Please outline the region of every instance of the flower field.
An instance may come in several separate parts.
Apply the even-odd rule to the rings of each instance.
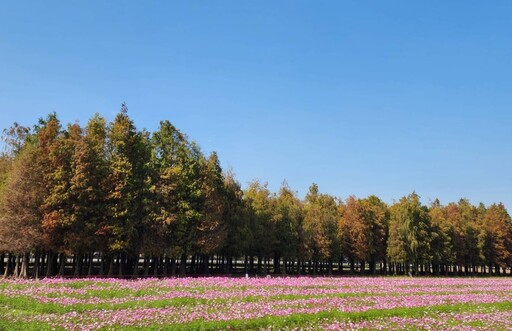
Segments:
[[[0,280],[0,330],[12,330],[227,330],[253,329],[270,330],[394,330],[398,329],[417,330],[512,330],[512,279],[507,278],[274,278],[211,278],[120,280],[113,279],[87,280],[45,279],[40,281],[28,280]]]

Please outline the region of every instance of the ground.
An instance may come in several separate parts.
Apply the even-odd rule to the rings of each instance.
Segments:
[[[224,330],[228,329],[293,330],[401,330],[512,330],[512,278],[403,278],[389,277],[367,278],[218,278],[188,278],[125,280],[110,279],[94,280],[59,279],[27,280],[0,280],[0,330]]]

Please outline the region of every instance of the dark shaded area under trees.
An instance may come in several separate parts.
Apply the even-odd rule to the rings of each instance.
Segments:
[[[485,275],[511,274],[512,258],[512,221],[504,206],[500,204],[474,206],[465,199],[443,206],[437,200],[429,206],[422,205],[417,194],[412,193],[389,206],[375,196],[360,199],[352,196],[344,201],[320,192],[314,183],[303,201],[284,183],[278,193],[270,192],[266,185],[253,180],[244,191],[232,173],[223,173],[216,153],[205,156],[198,146],[168,121],[161,121],[158,131],[152,133],[136,129],[124,105],[111,124],[96,113],[83,128],[76,124],[62,125],[54,112],[30,129],[16,124],[4,131],[3,139],[7,149],[0,157],[0,273],[6,277],[100,276],[117,277],[229,274],[332,275],[336,274]]]

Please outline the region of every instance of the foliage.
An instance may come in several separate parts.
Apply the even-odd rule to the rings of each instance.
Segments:
[[[180,272],[210,272],[208,264],[216,258],[217,272],[232,272],[239,258],[244,259],[244,272],[256,272],[253,265],[257,259],[257,272],[325,273],[342,272],[348,260],[352,272],[357,262],[360,271],[385,274],[398,271],[417,273],[498,273],[512,266],[512,221],[503,204],[473,205],[466,198],[443,206],[437,199],[429,206],[423,205],[415,192],[388,206],[376,196],[361,198],[351,196],[344,200],[320,192],[317,184],[312,184],[303,200],[284,182],[277,193],[272,193],[267,184],[254,179],[243,188],[231,171],[223,172],[218,155],[214,151],[206,157],[199,147],[169,121],[162,121],[155,132],[139,131],[129,116],[125,104],[110,124],[96,113],[83,128],[78,123],[62,125],[56,113],[49,114],[31,129],[15,124],[2,132],[6,150],[0,156],[0,253],[9,254],[0,256],[0,269],[7,275],[14,275],[11,266],[20,259],[36,261],[30,267],[33,274],[46,269],[48,277],[55,274],[57,261],[65,274],[66,255],[74,259],[74,275],[84,274],[80,263],[89,263],[89,274],[101,275],[116,268],[121,276],[124,269],[136,275],[151,269],[154,275],[163,274],[180,263]]]

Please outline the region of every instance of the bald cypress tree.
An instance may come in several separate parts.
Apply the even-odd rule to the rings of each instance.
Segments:
[[[41,248],[43,240],[42,217],[42,211],[41,207],[45,194],[45,189],[43,185],[43,170],[38,162],[38,150],[31,144],[26,144],[18,153],[12,164],[12,168],[0,195],[0,250],[16,254],[23,262],[20,270],[14,271],[7,267],[4,275],[8,276],[12,273],[16,276],[27,278],[27,265],[29,254]],[[34,276],[38,277],[37,272]]]
[[[77,124],[73,125],[69,125],[67,130],[63,130],[56,114],[49,114],[46,120],[40,120],[40,125],[36,128],[38,145],[40,152],[40,160],[41,164],[44,168],[44,182],[47,192],[42,206],[43,212],[43,225],[45,244],[46,249],[60,254],[59,262],[60,264],[59,275],[64,275],[65,271],[66,255],[71,254],[70,244],[72,240],[69,236],[69,230],[72,225],[72,206],[77,203],[70,191],[70,184],[72,175],[71,162],[76,144],[81,138],[81,129]],[[48,267],[49,274],[53,273],[52,267]]]
[[[433,269],[435,274],[446,273],[447,271],[447,266],[452,265],[455,261],[455,254],[453,246],[453,228],[448,218],[446,207],[441,205],[438,199],[436,199],[429,209],[429,214],[432,222],[431,241]]]
[[[146,216],[145,199],[148,171],[147,166],[149,162],[150,153],[147,134],[138,131],[128,115],[126,106],[124,104],[109,127],[107,135],[107,154],[109,169],[107,184],[109,188],[107,195],[108,220],[106,225],[102,227],[102,233],[108,237],[108,247],[111,253],[115,254],[118,260],[118,275],[123,275],[125,266],[129,261],[132,266],[137,260],[141,248],[144,220]],[[110,273],[113,272],[111,263]]]
[[[283,266],[281,272],[287,274],[287,262],[297,258],[299,253],[299,237],[303,221],[303,215],[302,204],[294,192],[290,189],[286,183],[283,183],[273,205],[274,210],[272,219],[273,231],[273,241],[272,246],[276,255],[283,260]]]
[[[415,192],[407,196],[402,198],[392,206],[390,210],[391,214],[389,226],[389,237],[387,253],[391,261],[402,264],[404,274],[408,273],[412,264],[414,268],[413,273],[417,273],[417,267],[418,263],[429,263],[431,259],[430,256],[430,238],[429,233],[430,225],[430,221],[427,208],[420,203],[419,197]]]
[[[174,258],[181,258],[180,274],[185,275],[185,264],[188,254],[192,253],[197,243],[198,229],[202,215],[201,210],[203,198],[201,188],[201,165],[202,155],[197,146],[189,142],[186,136],[179,131],[168,121],[162,121],[158,130],[152,135],[153,155],[153,190],[155,206],[153,215],[157,227],[161,227],[166,248],[166,252]]]
[[[69,230],[70,248],[76,255],[75,275],[81,275],[81,262],[83,254],[89,254],[88,274],[92,274],[92,253],[96,251],[103,251],[107,249],[105,240],[98,234],[102,231],[101,227],[107,223],[107,212],[106,207],[108,167],[105,156],[106,148],[106,124],[105,119],[96,114],[89,121],[85,129],[85,134],[76,144],[71,164],[72,174],[70,181],[70,193],[76,202],[72,207],[72,225]]]
[[[499,268],[504,268],[504,269],[512,264],[512,253],[511,249],[512,235],[512,223],[511,218],[503,205],[504,204],[492,204],[487,210],[482,221],[481,231],[479,237],[479,244],[482,250],[482,254],[491,273],[493,269],[498,273],[500,272]]]
[[[210,256],[218,252],[224,245],[227,234],[226,223],[222,220],[227,203],[222,170],[217,154],[213,151],[208,158],[202,160],[200,172],[201,174],[201,214],[197,229],[198,233],[196,244],[197,252],[202,255],[203,266],[202,266],[203,272],[208,272],[208,261]]]
[[[309,256],[313,261],[313,272],[318,272],[319,263],[326,260],[328,264],[328,273],[332,272],[332,266],[333,260],[339,256],[340,252],[340,245],[337,235],[338,231],[339,209],[336,199],[332,196],[320,193],[316,184],[312,184],[306,196],[304,206],[304,228],[306,243],[308,250]]]
[[[261,261],[265,260],[266,266],[266,273],[270,273],[270,266],[269,259],[273,257],[272,236],[272,227],[271,223],[272,215],[272,194],[268,188],[268,183],[261,184],[258,180],[252,180],[244,191],[244,198],[248,211],[247,218],[249,222],[249,226],[252,237],[248,249],[248,254],[253,255],[258,257],[259,272],[262,266]]]

